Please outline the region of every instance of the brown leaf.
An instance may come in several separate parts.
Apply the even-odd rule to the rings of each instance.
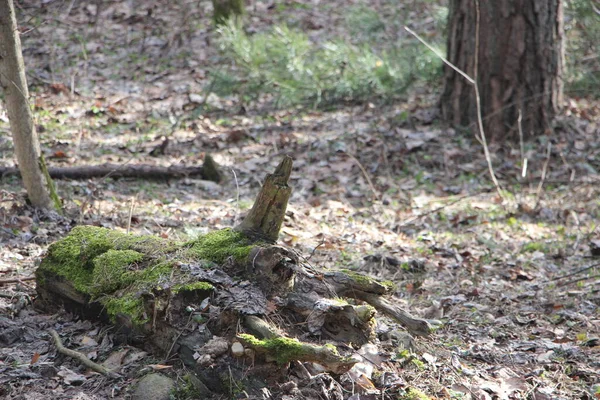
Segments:
[[[30,363],[30,365],[33,365],[38,361],[40,357],[40,353],[36,352],[35,352],[32,357]]]
[[[158,371],[172,368],[173,367],[169,365],[155,364],[150,364],[149,367],[155,371]]]

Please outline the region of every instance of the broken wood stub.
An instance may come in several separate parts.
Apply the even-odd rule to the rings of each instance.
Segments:
[[[234,229],[243,233],[249,237],[272,243],[276,243],[284,219],[287,206],[292,190],[288,185],[289,178],[291,174],[293,161],[291,157],[285,156],[273,174],[268,174],[252,208],[243,221]]]

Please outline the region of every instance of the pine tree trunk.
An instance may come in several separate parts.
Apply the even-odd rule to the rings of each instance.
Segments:
[[[52,208],[52,203],[46,185],[46,180],[42,172],[39,162],[41,152],[37,135],[33,121],[32,114],[28,101],[29,95],[27,85],[19,35],[18,33],[14,6],[12,0],[0,0],[0,83],[5,94],[7,112],[10,123],[14,144],[15,151],[21,175],[30,201],[35,207],[44,208]]]
[[[505,0],[489,1],[467,0],[450,0],[447,60],[477,80],[480,93],[486,135],[493,140],[500,141],[507,139],[518,140],[519,134],[518,118],[522,115],[521,129],[525,138],[533,137],[549,132],[551,122],[561,106],[563,83],[563,8],[561,0]],[[462,77],[447,66],[445,72],[445,86],[441,101],[442,113],[446,120],[457,126],[475,126],[476,116],[476,107],[473,87]]]

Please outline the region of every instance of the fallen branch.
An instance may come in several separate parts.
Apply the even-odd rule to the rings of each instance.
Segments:
[[[67,348],[63,345],[58,333],[53,329],[48,330],[54,341],[55,346],[58,352],[67,356],[73,358],[78,361],[85,366],[101,374],[111,378],[117,378],[121,376],[119,374],[102,365],[96,363],[92,361],[84,354]]]
[[[411,333],[418,336],[427,336],[432,333],[435,329],[427,320],[415,317],[406,311],[392,304],[386,299],[370,293],[356,291],[353,297],[364,301],[383,313],[391,317],[400,323]]]
[[[106,176],[117,179],[120,178],[134,178],[152,180],[165,180],[175,178],[196,177],[200,177],[207,180],[215,180],[209,178],[206,174],[204,166],[194,167],[174,165],[169,167],[156,166],[150,165],[121,165],[108,163],[100,165],[72,167],[48,167],[49,176],[55,179],[63,179],[82,180],[94,178],[102,178]],[[0,177],[8,176],[19,175],[19,170],[15,167],[0,167]]]
[[[551,279],[550,281],[555,281],[576,275],[577,274],[587,271],[596,267],[600,266],[600,262],[598,262],[585,267],[583,267],[570,273]]]

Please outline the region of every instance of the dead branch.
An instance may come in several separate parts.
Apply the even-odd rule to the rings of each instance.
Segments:
[[[54,341],[55,346],[58,352],[67,356],[73,358],[78,361],[85,366],[99,373],[108,377],[115,378],[120,377],[120,375],[104,366],[96,363],[91,360],[84,354],[67,348],[63,345],[58,333],[53,329],[48,330]]]
[[[200,166],[189,166],[173,165],[168,167],[149,165],[122,165],[107,163],[100,165],[69,167],[52,167],[48,168],[49,175],[54,179],[65,179],[80,180],[109,177],[116,179],[123,178],[133,178],[149,180],[160,180],[177,179],[189,177],[198,177],[202,179],[219,182],[221,178],[219,175],[215,176],[212,172],[208,172],[206,165]],[[15,167],[0,167],[0,177],[8,176],[19,175],[19,170]]]

